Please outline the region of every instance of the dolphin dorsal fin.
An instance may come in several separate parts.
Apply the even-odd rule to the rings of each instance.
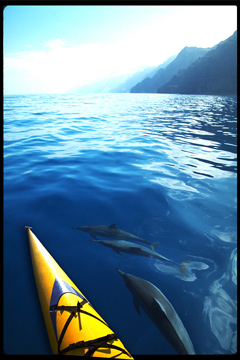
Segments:
[[[116,229],[116,224],[112,224],[108,226],[110,229]]]
[[[160,242],[157,242],[150,244],[151,249],[156,252],[157,248],[157,246],[159,243]]]

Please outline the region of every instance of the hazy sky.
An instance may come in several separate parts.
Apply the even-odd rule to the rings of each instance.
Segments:
[[[170,56],[178,53],[186,46],[211,47],[232,35],[237,28],[237,6],[217,6],[212,6],[7,6],[4,10],[4,94],[62,93],[73,87],[83,85],[107,77],[136,72],[150,66],[162,64]]]

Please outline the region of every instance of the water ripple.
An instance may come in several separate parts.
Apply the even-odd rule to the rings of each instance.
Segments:
[[[237,316],[236,287],[235,290],[235,298],[230,297],[228,293],[229,281],[232,281],[235,286],[236,284],[236,267],[237,249],[234,249],[231,254],[229,263],[227,269],[220,278],[214,281],[209,288],[209,295],[205,299],[204,304],[203,315],[207,318],[210,323],[211,330],[217,339],[221,347],[225,350],[234,354],[237,350]]]
[[[156,284],[160,283],[164,293],[172,302],[187,329],[191,330],[192,341],[198,353],[233,353],[236,348],[236,310],[237,256],[236,252],[237,202],[237,97],[143,94],[86,94],[82,95],[48,95],[8,96],[4,98],[4,292],[5,345],[15,353],[49,352],[41,342],[45,333],[38,320],[42,317],[33,281],[31,266],[23,225],[32,225],[36,233],[59,263],[90,299],[95,299],[98,306],[102,302],[101,313],[108,323],[114,319],[114,325],[120,337],[138,351],[139,337],[144,339],[145,333],[141,331],[150,325],[148,317],[138,319],[140,325],[132,321],[130,325],[128,319],[134,316],[134,308],[129,305],[129,294],[116,273],[115,267],[147,279]],[[98,246],[87,240],[86,234],[71,230],[73,225],[102,224],[108,225],[112,223],[151,242],[159,242],[157,251],[170,259],[180,262],[190,259],[185,279],[181,274],[178,265],[130,254],[119,255],[108,249],[100,251]],[[35,332],[28,327],[22,332],[27,313]],[[154,335],[160,352],[164,352],[161,341]],[[114,314],[115,309],[122,309],[122,317]],[[16,292],[23,295],[14,302]],[[116,307],[106,306],[106,302],[115,303]],[[130,340],[137,330],[139,335]],[[26,295],[32,302],[26,303]],[[34,339],[33,343],[25,340],[30,338]]]

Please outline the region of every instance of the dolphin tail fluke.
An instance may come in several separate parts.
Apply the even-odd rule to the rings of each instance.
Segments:
[[[187,260],[183,262],[179,265],[180,269],[181,272],[184,278],[186,277],[186,273],[187,267],[189,263],[191,260]]]
[[[150,246],[152,249],[152,250],[156,252],[158,244],[159,244],[159,242],[155,242],[155,243],[150,244]]]

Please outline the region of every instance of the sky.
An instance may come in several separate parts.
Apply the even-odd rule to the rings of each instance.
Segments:
[[[64,93],[75,87],[92,83],[105,78],[134,73],[150,66],[158,66],[171,56],[177,54],[186,46],[211,47],[232,35],[237,28],[237,7],[233,5],[229,6],[188,6],[83,6],[31,6],[7,6],[3,13],[4,88],[4,95],[19,94],[37,94]]]

